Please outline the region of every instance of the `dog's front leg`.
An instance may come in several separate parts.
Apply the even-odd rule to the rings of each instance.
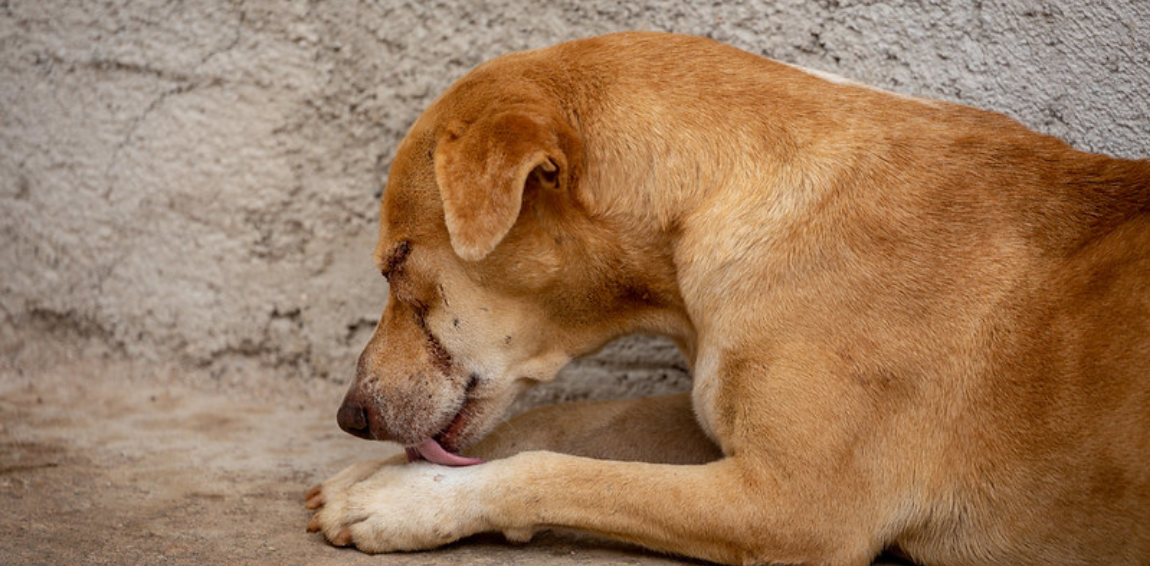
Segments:
[[[505,459],[465,468],[450,468],[424,463],[384,467],[366,479],[336,493],[325,493],[326,503],[312,522],[335,545],[353,545],[369,553],[433,548],[479,532],[502,531],[510,540],[527,540],[539,528],[564,527],[636,543],[649,548],[729,564],[764,563],[867,564],[878,550],[862,539],[845,536],[844,525],[809,507],[794,517],[795,500],[770,504],[779,485],[735,457],[696,466],[604,461],[546,452],[527,452]]]

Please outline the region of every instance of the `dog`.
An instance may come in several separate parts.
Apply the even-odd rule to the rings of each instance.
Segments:
[[[307,507],[317,510],[309,526],[332,543],[375,553],[429,549],[488,530],[522,542],[541,528],[568,528],[717,563],[866,565],[885,549],[923,564],[1150,564],[1150,162],[1083,153],[1001,115],[946,102],[894,94],[766,59],[701,37],[627,32],[498,57],[469,72],[429,107],[398,146],[382,204],[376,263],[389,283],[389,300],[336,419],[355,436],[401,443],[412,463],[377,461],[355,464],[307,493]],[[555,406],[501,424],[504,411],[523,388],[552,379],[564,364],[620,336],[639,332],[668,336],[693,366],[691,393],[652,399]]]

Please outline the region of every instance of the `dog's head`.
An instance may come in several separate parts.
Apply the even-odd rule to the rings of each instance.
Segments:
[[[360,437],[396,441],[411,448],[432,438],[452,453],[479,439],[495,425],[518,393],[531,384],[548,381],[573,357],[592,351],[616,336],[636,330],[664,331],[667,315],[681,312],[668,252],[627,222],[592,212],[584,195],[585,138],[577,129],[570,109],[525,77],[507,77],[507,69],[488,64],[457,83],[424,113],[401,143],[391,169],[381,211],[381,235],[376,251],[376,262],[389,283],[389,300],[374,334],[359,359],[357,373],[338,415],[341,427]]]

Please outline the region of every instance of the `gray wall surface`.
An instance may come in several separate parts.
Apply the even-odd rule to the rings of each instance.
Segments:
[[[384,305],[386,289],[370,260],[380,193],[396,144],[417,115],[439,92],[477,63],[502,53],[620,30],[643,29],[706,35],[748,50],[903,93],[941,98],[1008,113],[1034,129],[1064,138],[1080,149],[1130,157],[1150,156],[1150,1],[1024,1],[725,0],[721,2],[582,0],[464,0],[357,2],[0,0],[0,335],[69,331],[136,358],[179,361],[225,374],[246,363],[297,375],[346,380]],[[641,394],[686,386],[686,367],[666,343],[632,339],[568,370],[568,384],[539,395],[552,398]]]

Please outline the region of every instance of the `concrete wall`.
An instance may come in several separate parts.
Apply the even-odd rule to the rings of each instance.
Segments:
[[[585,0],[463,0],[358,2],[0,0],[0,332],[6,339],[67,330],[134,357],[185,362],[224,375],[244,365],[268,365],[286,373],[346,380],[383,306],[386,289],[370,262],[380,189],[396,144],[415,117],[443,88],[478,63],[497,54],[617,30],[648,29],[707,35],[752,51],[910,94],[938,97],[1005,112],[1038,130],[1063,137],[1079,148],[1125,156],[1150,156],[1150,1],[1077,1],[977,0],[972,2],[841,0],[727,0],[716,2]],[[686,386],[685,368],[666,343],[639,340],[620,344],[567,372],[587,379],[538,394],[536,399],[642,393]]]

